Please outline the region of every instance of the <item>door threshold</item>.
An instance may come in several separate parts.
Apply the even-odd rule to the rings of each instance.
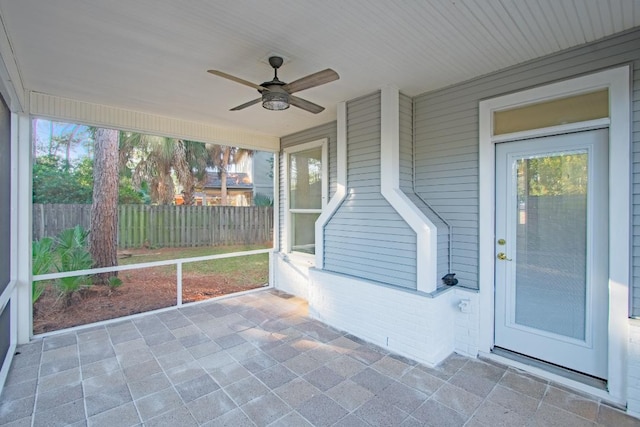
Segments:
[[[606,391],[607,389],[607,381],[603,379],[592,376],[582,373],[557,365],[537,359],[499,347],[494,347],[491,352],[491,353],[519,363],[539,369],[575,382],[581,383],[587,386]]]

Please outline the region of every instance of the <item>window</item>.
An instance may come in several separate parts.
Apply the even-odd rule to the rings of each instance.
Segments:
[[[609,91],[605,89],[599,91],[565,97],[494,112],[494,135],[499,135],[536,129],[609,117]]]
[[[287,213],[286,217],[287,225],[288,244],[287,251],[311,254],[315,254],[315,223],[322,211],[327,199],[327,140],[321,140],[294,147],[285,151],[287,182]]]

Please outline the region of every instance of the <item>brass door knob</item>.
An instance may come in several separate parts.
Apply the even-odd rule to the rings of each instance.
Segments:
[[[507,257],[505,253],[501,252],[497,254],[497,258],[500,260],[507,261],[512,261],[512,259],[508,258]]]

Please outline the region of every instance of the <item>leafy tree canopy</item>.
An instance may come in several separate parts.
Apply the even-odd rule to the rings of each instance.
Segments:
[[[45,155],[36,158],[33,168],[33,203],[51,204],[55,203],[66,204],[91,204],[93,189],[93,159],[85,158],[74,163],[70,163],[56,155]],[[130,204],[149,203],[149,199],[144,190],[134,190],[130,177],[120,178],[119,193],[119,204]]]
[[[587,191],[587,177],[588,159],[585,153],[573,153],[554,156],[546,156],[518,161],[518,171],[519,179],[524,180],[519,186],[519,196],[524,196],[525,188],[529,196],[585,195]]]

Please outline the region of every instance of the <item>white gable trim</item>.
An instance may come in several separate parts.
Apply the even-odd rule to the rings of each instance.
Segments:
[[[630,269],[630,129],[630,70],[628,66],[624,66],[479,102],[479,243],[480,323],[479,351],[489,353],[493,346],[494,324],[494,281],[495,253],[494,249],[495,231],[494,221],[495,141],[504,139],[493,137],[493,112],[605,88],[609,89],[610,118],[609,133],[609,344],[608,358],[609,368],[607,398],[624,404],[626,397],[626,379]],[[548,134],[548,128],[530,132],[532,137],[535,133]],[[583,123],[576,123],[573,127],[577,130],[585,127]]]
[[[437,228],[409,199],[400,188],[399,179],[400,168],[399,149],[400,124],[399,119],[399,92],[397,88],[389,86],[382,89],[381,96],[381,192],[383,196],[406,222],[416,233],[417,241],[416,255],[417,273],[417,290],[429,293],[437,290]]]
[[[324,228],[342,203],[346,196],[347,158],[347,133],[346,102],[340,102],[337,106],[337,151],[336,160],[337,176],[336,189],[334,194],[318,219],[315,224],[315,266],[318,270],[323,268],[324,254]]]
[[[75,123],[99,126],[176,138],[184,138],[197,141],[274,152],[278,152],[280,148],[280,141],[278,137],[248,132],[239,129],[227,128],[201,123],[143,113],[114,107],[75,100],[37,92],[30,92],[30,114],[53,119],[69,121]]]
[[[13,112],[22,112],[26,110],[26,93],[23,85],[20,72],[13,53],[13,48],[9,39],[2,16],[0,16],[0,92],[4,98],[9,108]]]

